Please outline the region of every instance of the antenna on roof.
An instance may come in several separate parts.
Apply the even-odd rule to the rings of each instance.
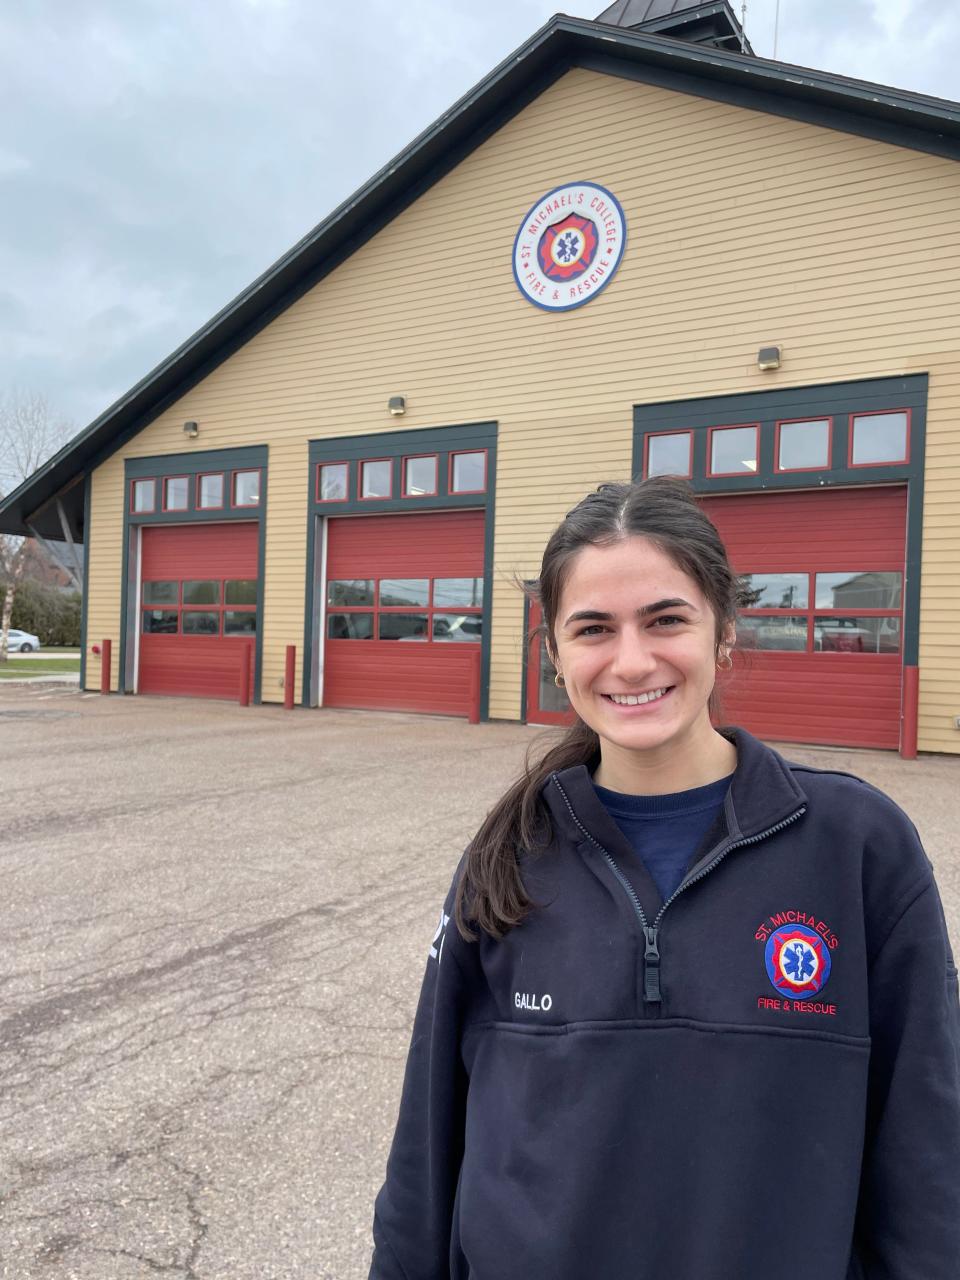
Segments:
[[[778,34],[780,7],[780,0],[776,0],[774,37],[773,50],[773,59],[776,60],[777,56]]]
[[[741,3],[740,28],[740,49],[741,53],[745,53],[745,45],[746,41],[745,32],[745,18],[747,10],[747,3]]]

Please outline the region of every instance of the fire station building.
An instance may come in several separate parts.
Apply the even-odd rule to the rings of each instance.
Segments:
[[[103,640],[112,641],[111,689],[128,694],[237,698],[245,665],[255,701],[281,702],[287,645],[296,645],[296,701],[303,706],[436,712],[555,724],[568,713],[541,644],[524,641],[537,616],[517,583],[535,578],[544,541],[564,512],[599,481],[665,473],[689,477],[750,587],[733,670],[723,678],[726,718],[772,740],[960,753],[960,602],[956,569],[960,538],[960,104],[755,57],[727,0],[618,0],[594,21],[556,16],[261,277],[0,505],[0,529],[85,543],[84,687],[100,689]]]

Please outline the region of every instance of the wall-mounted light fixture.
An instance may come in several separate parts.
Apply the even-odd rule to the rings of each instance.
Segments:
[[[391,415],[396,416],[401,416],[405,414],[406,406],[405,397],[398,395],[389,398],[387,407]]]
[[[757,363],[760,371],[764,371],[778,369],[781,364],[782,348],[778,346],[762,347],[758,352]]]
[[[183,428],[183,433],[187,438],[194,439],[199,435],[199,426],[197,422],[192,420],[184,421]]]

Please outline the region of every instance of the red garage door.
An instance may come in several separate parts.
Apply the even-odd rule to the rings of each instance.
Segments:
[[[734,671],[723,684],[723,722],[741,724],[758,736],[789,741],[897,749],[899,742],[902,659],[902,595],[905,551],[906,491],[903,487],[865,487],[856,489],[708,497],[701,502],[723,538],[736,572],[749,576],[751,605],[742,611]]]
[[[323,701],[325,706],[403,710],[466,716],[470,710],[472,670],[479,657],[482,628],[484,549],[484,513],[459,511],[331,519],[328,526]]]
[[[195,525],[147,527],[142,530],[138,692],[229,699],[239,698],[242,661],[251,661],[257,625],[258,525],[249,521]]]

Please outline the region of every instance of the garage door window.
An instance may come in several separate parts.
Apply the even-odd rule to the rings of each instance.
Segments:
[[[479,577],[429,579],[425,578],[341,579],[328,581],[326,634],[328,639],[437,642],[481,642],[482,631],[483,579]]]
[[[709,464],[708,476],[754,475],[758,471],[759,424],[753,425],[710,429],[708,450]]]
[[[738,648],[812,653],[899,654],[901,646],[902,573],[891,571],[833,571],[813,574],[796,572],[745,574],[741,580],[744,604],[737,626]]]
[[[192,580],[157,580],[144,582],[142,589],[142,632],[152,634],[183,635],[213,637],[256,634],[256,580]]]
[[[212,473],[198,476],[197,503],[199,509],[221,509],[224,505],[224,473]]]
[[[189,504],[189,477],[185,476],[165,477],[163,484],[163,511],[186,511]]]
[[[260,470],[255,470],[233,472],[233,506],[238,507],[248,507],[260,505]]]
[[[776,432],[776,469],[781,472],[786,471],[817,470],[829,469],[831,465],[831,419],[816,419],[778,422]]]

